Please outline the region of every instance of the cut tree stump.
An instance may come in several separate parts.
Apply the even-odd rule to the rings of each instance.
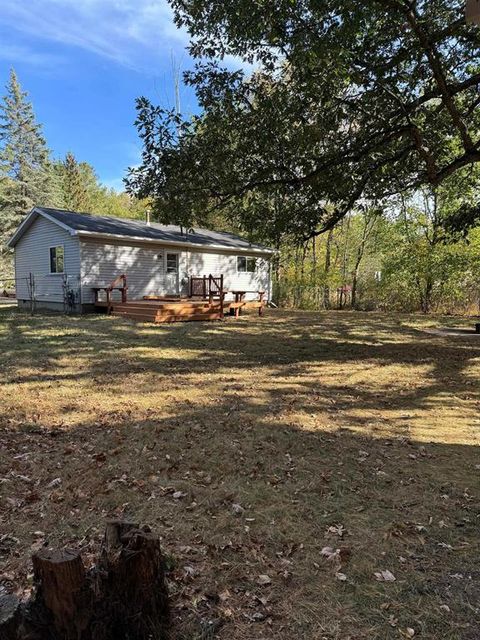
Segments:
[[[168,595],[164,572],[164,564],[157,536],[133,523],[112,521],[107,523],[104,541],[97,563],[90,570],[86,570],[79,552],[68,550],[59,551],[44,549],[33,555],[34,580],[35,588],[32,597],[26,602],[21,604],[15,596],[0,593],[0,640],[161,640],[166,637],[169,619]]]
[[[15,595],[4,592],[0,590],[0,640],[17,640],[17,631],[20,621],[20,600]]]

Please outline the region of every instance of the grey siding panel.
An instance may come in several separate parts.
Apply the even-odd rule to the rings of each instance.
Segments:
[[[269,292],[269,262],[262,258],[257,258],[257,269],[255,273],[237,273],[237,255],[229,252],[189,251],[158,245],[118,242],[113,241],[106,243],[99,239],[88,239],[82,238],[80,242],[80,250],[82,269],[82,302],[86,304],[93,301],[92,286],[106,286],[118,276],[125,272],[128,282],[128,295],[130,299],[139,299],[146,295],[167,295],[173,293],[167,281],[165,270],[165,253],[179,253],[179,271],[180,293],[187,293],[186,281],[189,275],[224,275],[226,289],[233,289]],[[255,298],[257,294],[251,293],[246,298]]]
[[[64,277],[60,274],[50,274],[50,246],[64,245],[64,271],[73,287],[78,286],[80,274],[80,258],[78,237],[72,236],[66,231],[51,221],[39,216],[21,238],[15,248],[15,262],[17,299],[30,300],[30,289],[27,281],[31,272],[34,276],[35,282],[35,298],[39,301],[59,302],[63,303],[63,285]]]
[[[188,257],[188,269],[189,275],[224,275],[224,287],[229,290],[242,290],[252,292],[263,291],[269,293],[269,261],[263,258],[257,257],[256,270],[254,273],[237,273],[237,254],[223,253],[189,252]],[[248,293],[245,299],[254,299],[257,297],[256,293]],[[227,299],[232,298],[231,294]]]
[[[130,299],[139,299],[146,295],[165,295],[164,268],[164,249],[160,246],[148,246],[135,244],[109,243],[93,239],[80,241],[80,249],[82,268],[81,278],[82,284],[82,303],[87,304],[93,302],[92,286],[106,286],[121,274],[127,274],[128,294]]]

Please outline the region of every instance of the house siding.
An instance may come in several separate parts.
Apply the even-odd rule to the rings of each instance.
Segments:
[[[29,282],[30,274],[33,274],[35,285],[35,298],[37,306],[50,303],[64,304],[64,278],[68,278],[69,285],[74,289],[79,290],[80,274],[80,254],[78,237],[71,235],[56,224],[39,215],[33,222],[15,246],[16,293],[19,304],[31,298]],[[50,246],[64,245],[64,274],[50,274]]]
[[[146,295],[168,295],[175,292],[169,287],[165,271],[166,253],[179,253],[179,293],[187,294],[187,281],[189,276],[217,275],[224,274],[224,288],[244,290],[255,292],[261,290],[269,293],[269,264],[267,259],[257,256],[257,268],[255,273],[237,273],[237,254],[229,252],[187,250],[163,245],[123,241],[104,241],[99,239],[81,238],[80,243],[82,302],[88,304],[93,302],[92,286],[105,286],[123,273],[127,275],[128,291],[128,299],[139,299]],[[256,293],[248,293],[247,299],[256,298]]]
[[[80,244],[82,300],[84,304],[93,303],[93,295],[92,286],[106,286],[121,274],[127,274],[128,294],[129,299],[136,299],[157,293],[166,295],[165,284],[164,247],[132,243],[106,242],[92,239],[86,240],[81,239]],[[182,261],[180,257],[180,271]]]
[[[246,299],[255,299],[257,296],[256,292],[263,291],[268,295],[270,290],[269,281],[270,277],[269,270],[269,261],[263,257],[255,256],[257,260],[255,272],[249,273],[237,273],[237,255],[244,256],[248,254],[201,252],[196,252],[190,251],[187,257],[187,265],[189,275],[224,275],[224,288],[230,290],[240,290],[247,291]],[[230,294],[227,299],[234,297]]]

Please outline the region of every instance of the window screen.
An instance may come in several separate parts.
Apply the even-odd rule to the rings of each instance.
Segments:
[[[178,254],[171,253],[167,253],[166,258],[166,272],[169,273],[177,273],[178,271]]]
[[[50,248],[50,273],[64,273],[64,247],[61,245]]]
[[[250,257],[237,256],[237,270],[239,273],[243,273],[247,272],[251,273],[255,272],[256,268],[256,258]]]

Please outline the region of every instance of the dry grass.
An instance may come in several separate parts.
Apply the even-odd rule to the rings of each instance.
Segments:
[[[480,338],[429,335],[421,329],[453,320],[342,313],[275,313],[222,323],[198,323],[156,327],[104,317],[27,317],[9,309],[0,309],[1,414],[0,419],[0,574],[23,586],[29,586],[29,553],[41,544],[76,546],[91,554],[97,546],[105,517],[122,515],[149,524],[160,533],[169,564],[176,639],[218,638],[232,640],[289,639],[383,639],[410,637],[472,640],[480,637],[479,512]],[[394,573],[395,582],[379,582],[373,574],[384,570]],[[342,551],[330,562],[320,552],[327,546]],[[258,585],[259,575],[268,575],[271,583]]]

